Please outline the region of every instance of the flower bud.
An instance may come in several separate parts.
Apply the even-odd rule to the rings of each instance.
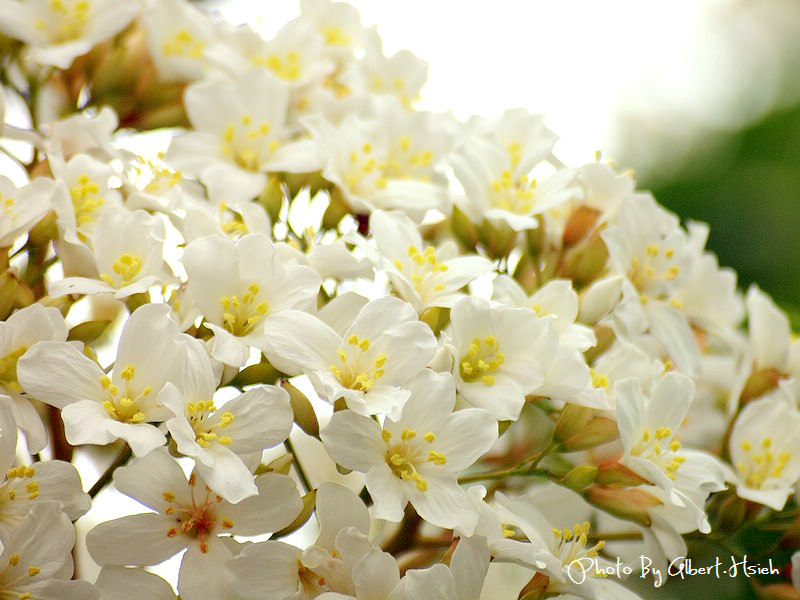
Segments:
[[[568,252],[561,271],[558,275],[572,279],[577,286],[587,285],[595,280],[605,268],[609,255],[606,245],[599,232],[595,232],[585,243]]]
[[[309,520],[315,509],[316,489],[313,489],[302,497],[302,509],[294,521],[280,531],[274,533],[270,539],[275,539],[289,535],[300,528]]]
[[[452,231],[456,238],[468,249],[473,250],[477,245],[479,236],[477,228],[461,210],[455,205],[452,210],[451,221]]]
[[[111,322],[110,320],[89,320],[70,328],[67,339],[69,341],[80,341],[86,343],[90,343],[101,337],[106,331]]]
[[[271,365],[262,354],[260,362],[256,364],[248,366],[237,374],[229,383],[232,385],[240,388],[248,385],[261,384],[274,384],[283,374]]]
[[[616,484],[609,485],[593,485],[584,492],[587,501],[617,517],[633,521],[645,526],[650,526],[649,509],[663,504],[660,500],[648,492],[636,487],[632,488]]]
[[[777,387],[779,381],[786,376],[772,367],[753,372],[750,376],[749,376],[741,393],[740,398],[740,407],[752,400],[761,396]]]
[[[568,403],[564,408],[556,425],[554,439],[558,442],[561,449],[566,452],[589,449],[614,440],[618,438],[618,430],[616,422],[612,419],[599,415],[598,411],[588,408]]]
[[[575,208],[569,216],[565,225],[562,240],[564,247],[571,247],[575,245],[593,231],[601,214],[598,210],[585,205],[580,205]]]
[[[597,483],[603,485],[607,485],[616,484],[628,486],[635,486],[643,484],[650,484],[651,482],[636,473],[624,465],[616,461],[598,466]]]
[[[349,208],[339,188],[334,188],[330,193],[330,202],[323,215],[322,222],[322,226],[327,229],[335,230],[344,216],[350,213]]]
[[[565,475],[559,482],[562,485],[579,493],[595,482],[598,472],[598,468],[591,465],[579,465],[574,468]]]
[[[485,219],[478,230],[479,238],[489,256],[496,259],[505,257],[509,254],[516,244],[518,233],[502,222],[493,223]]]
[[[280,385],[289,395],[290,402],[294,415],[294,421],[304,432],[313,437],[319,438],[319,423],[313,407],[307,397],[298,389],[286,380],[283,380]]]
[[[619,301],[621,294],[623,278],[617,275],[613,275],[593,282],[590,287],[581,294],[579,314],[578,317],[581,323],[592,324],[596,323],[612,309]]]
[[[30,231],[28,237],[29,243],[35,246],[43,246],[47,244],[58,237],[57,217],[55,211],[49,211]]]

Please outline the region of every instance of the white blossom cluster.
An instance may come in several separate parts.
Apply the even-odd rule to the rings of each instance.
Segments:
[[[28,150],[30,157],[5,150],[23,172],[0,178],[0,456],[6,475],[0,487],[0,597],[21,599],[139,599],[230,600],[509,600],[551,597],[605,599],[639,597],[614,577],[571,577],[576,560],[610,564],[618,557],[649,556],[660,565],[686,555],[688,533],[728,535],[749,522],[794,510],[800,472],[800,348],[782,311],[758,288],[737,292],[736,276],[705,249],[707,226],[681,222],[606,162],[566,166],[553,153],[557,138],[540,117],[521,109],[466,121],[414,109],[428,69],[407,50],[386,57],[376,32],[363,26],[354,8],[328,0],[301,0],[301,14],[270,39],[211,18],[184,0],[0,0],[0,66],[5,104],[28,108],[31,127],[2,125],[0,137]],[[94,583],[73,579],[74,520],[91,510],[91,497],[112,480],[116,490],[141,502],[143,512],[99,523],[87,536],[88,551],[102,570]],[[71,459],[73,447],[110,445],[119,455],[87,494]],[[144,158],[127,148],[143,131],[171,126],[167,152]],[[185,551],[176,581],[168,582],[145,569]],[[304,527],[313,533],[302,548],[281,540]]]

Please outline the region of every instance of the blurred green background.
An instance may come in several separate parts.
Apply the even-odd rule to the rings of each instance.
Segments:
[[[686,219],[708,222],[711,226],[708,247],[718,255],[721,264],[730,266],[738,271],[740,288],[745,289],[752,283],[757,283],[791,314],[795,327],[800,326],[800,197],[800,104],[770,113],[757,122],[738,131],[709,133],[704,142],[714,148],[704,153],[700,152],[684,167],[662,172],[657,169],[640,179],[641,187],[651,190],[660,202]],[[635,156],[624,157],[622,162],[637,167]]]

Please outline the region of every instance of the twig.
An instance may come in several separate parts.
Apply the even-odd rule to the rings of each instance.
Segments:
[[[132,454],[130,446],[125,444],[116,457],[98,479],[88,492],[89,496],[94,498],[105,485],[110,482],[113,475],[116,469],[124,464],[131,458]]]

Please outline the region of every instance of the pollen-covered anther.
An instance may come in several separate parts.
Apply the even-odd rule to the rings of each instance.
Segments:
[[[221,296],[219,300],[223,308],[223,325],[232,335],[243,336],[252,332],[257,324],[261,322],[268,311],[269,307],[268,303],[263,300],[259,301],[260,285],[253,283],[249,285],[248,290],[240,299],[238,295],[226,296]]]
[[[502,173],[500,178],[491,183],[493,205],[513,213],[522,214],[528,213],[533,209],[535,202],[534,190],[538,184],[535,178],[528,179],[524,174],[515,179],[510,171],[506,170]]]
[[[745,440],[741,442],[740,446],[745,455],[745,459],[737,462],[736,467],[743,479],[746,486],[756,489],[760,489],[768,479],[779,478],[791,458],[791,454],[787,452],[782,452],[777,455],[771,450],[772,442],[771,437],[764,437],[757,450],[752,443]]]
[[[480,380],[487,385],[493,385],[496,379],[490,374],[495,371],[503,364],[505,356],[499,349],[499,344],[496,338],[490,335],[482,339],[474,338],[470,344],[466,354],[460,362],[460,374],[463,381],[470,382]]]
[[[105,198],[98,196],[99,190],[98,184],[91,180],[87,174],[83,173],[77,177],[77,184],[69,189],[77,226],[85,225],[95,220],[95,211],[105,203]]]
[[[554,554],[562,561],[562,564],[567,565],[578,559],[586,557],[594,558],[605,545],[604,541],[599,541],[590,548],[586,548],[589,532],[591,527],[589,522],[587,521],[582,523],[574,525],[572,529],[566,528],[562,530],[557,529],[553,529],[553,534],[556,542]]]
[[[444,454],[434,451],[430,451],[428,455],[428,461],[440,466],[446,464],[446,457]]]

